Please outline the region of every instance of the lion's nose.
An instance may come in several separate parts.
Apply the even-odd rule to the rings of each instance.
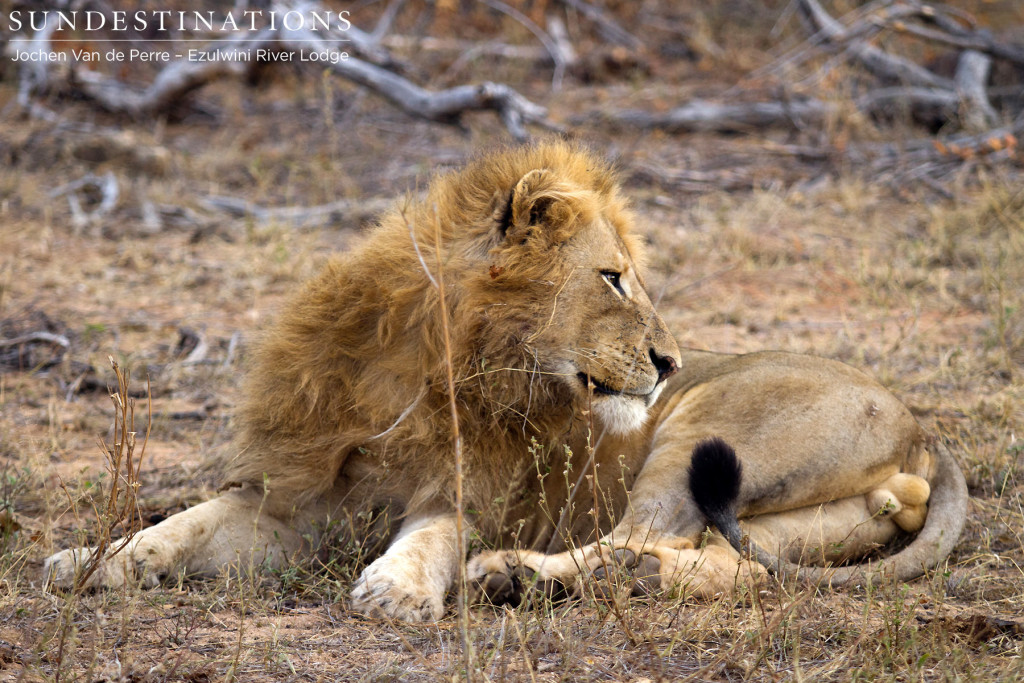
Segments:
[[[650,356],[651,360],[658,372],[658,384],[677,372],[678,368],[678,364],[674,358],[670,356],[660,356],[654,348],[650,348]]]

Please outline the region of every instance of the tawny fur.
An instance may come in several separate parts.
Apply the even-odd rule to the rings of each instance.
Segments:
[[[334,520],[385,507],[394,531],[389,548],[366,568],[351,592],[354,610],[408,620],[438,619],[460,563],[454,495],[456,453],[447,370],[452,369],[463,460],[466,521],[483,539],[498,548],[473,557],[468,576],[486,588],[528,573],[566,583],[583,581],[621,547],[656,560],[664,584],[687,584],[703,596],[723,592],[737,578],[758,575],[717,539],[703,555],[698,546],[705,526],[684,481],[691,451],[701,439],[719,435],[735,448],[745,471],[737,511],[753,534],[791,558],[822,562],[859,559],[903,530],[922,529],[912,544],[883,567],[906,579],[945,558],[960,532],[967,498],[962,475],[947,452],[935,449],[904,405],[874,381],[842,363],[778,352],[737,356],[679,349],[644,290],[641,243],[632,233],[634,221],[608,164],[595,155],[560,141],[494,153],[432,181],[423,199],[401,201],[354,249],[331,260],[283,309],[254,351],[237,418],[238,449],[226,472],[235,489],[148,528],[94,575],[93,585],[120,585],[140,576],[148,585],[177,572],[212,574],[243,562],[281,568]],[[59,552],[45,561],[48,581],[70,586],[88,548]],[[843,568],[842,581],[852,580],[860,570]]]
[[[572,347],[578,326],[565,324],[576,303],[554,300],[576,265],[549,253],[599,217],[613,227],[632,260],[639,259],[638,246],[629,231],[633,222],[607,162],[565,144],[555,143],[490,156],[434,180],[423,200],[400,202],[356,248],[335,258],[286,305],[254,355],[237,418],[240,450],[227,471],[230,481],[261,485],[265,475],[274,486],[313,496],[331,487],[354,451],[370,452],[384,465],[366,486],[376,489],[381,500],[405,497],[415,487],[417,503],[450,496],[454,459],[442,324],[449,327],[466,475],[467,508],[487,510],[525,470],[533,440],[547,447],[567,442],[567,434],[582,426],[572,394],[561,384],[541,375],[538,345]],[[653,336],[671,354],[676,348],[657,319]],[[520,214],[539,207],[550,230]],[[443,283],[448,311],[440,311],[437,282]],[[504,239],[495,227],[504,219],[510,223]],[[510,196],[522,180],[521,195],[510,207]]]

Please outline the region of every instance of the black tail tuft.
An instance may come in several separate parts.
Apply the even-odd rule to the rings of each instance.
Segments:
[[[742,466],[733,448],[718,436],[700,441],[694,448],[688,474],[690,492],[696,504],[704,516],[728,536],[726,527],[735,524],[735,505],[739,495],[742,476]]]

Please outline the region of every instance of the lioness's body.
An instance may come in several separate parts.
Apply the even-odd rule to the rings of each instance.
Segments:
[[[356,249],[331,261],[289,304],[254,352],[238,418],[240,448],[227,473],[237,488],[141,532],[122,554],[105,562],[92,583],[116,585],[141,572],[150,584],[172,572],[214,573],[239,562],[282,566],[333,521],[385,507],[395,532],[388,550],[364,571],[353,591],[353,608],[408,619],[438,618],[459,566],[453,491],[457,449],[463,458],[465,506],[472,529],[501,549],[474,557],[469,572],[484,585],[524,564],[542,577],[566,581],[604,560],[599,549],[625,546],[657,558],[666,581],[687,580],[705,522],[687,490],[686,473],[691,449],[703,437],[720,436],[733,445],[745,465],[740,515],[759,515],[749,529],[776,549],[799,537],[801,546],[786,555],[831,559],[857,557],[903,529],[916,530],[923,519],[928,480],[942,486],[943,509],[931,512],[920,540],[898,557],[897,575],[907,576],[939,561],[959,533],[966,495],[958,469],[938,466],[917,423],[896,399],[864,375],[836,362],[778,353],[732,356],[680,350],[648,299],[639,271],[640,247],[630,230],[633,220],[605,163],[565,144],[548,144],[485,157],[463,171],[436,178],[423,201],[399,205]],[[736,574],[735,554],[718,545],[705,552],[693,586],[702,593],[717,592]],[[58,584],[72,583],[77,561],[85,550],[61,552],[47,560],[47,573]],[[617,521],[606,544],[594,544]],[[458,425],[450,417],[453,387]],[[873,516],[883,504],[892,516]]]

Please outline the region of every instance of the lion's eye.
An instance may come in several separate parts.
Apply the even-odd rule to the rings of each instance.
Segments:
[[[620,294],[624,296],[625,292],[620,281],[621,273],[614,271],[604,270],[600,272],[601,276]]]

